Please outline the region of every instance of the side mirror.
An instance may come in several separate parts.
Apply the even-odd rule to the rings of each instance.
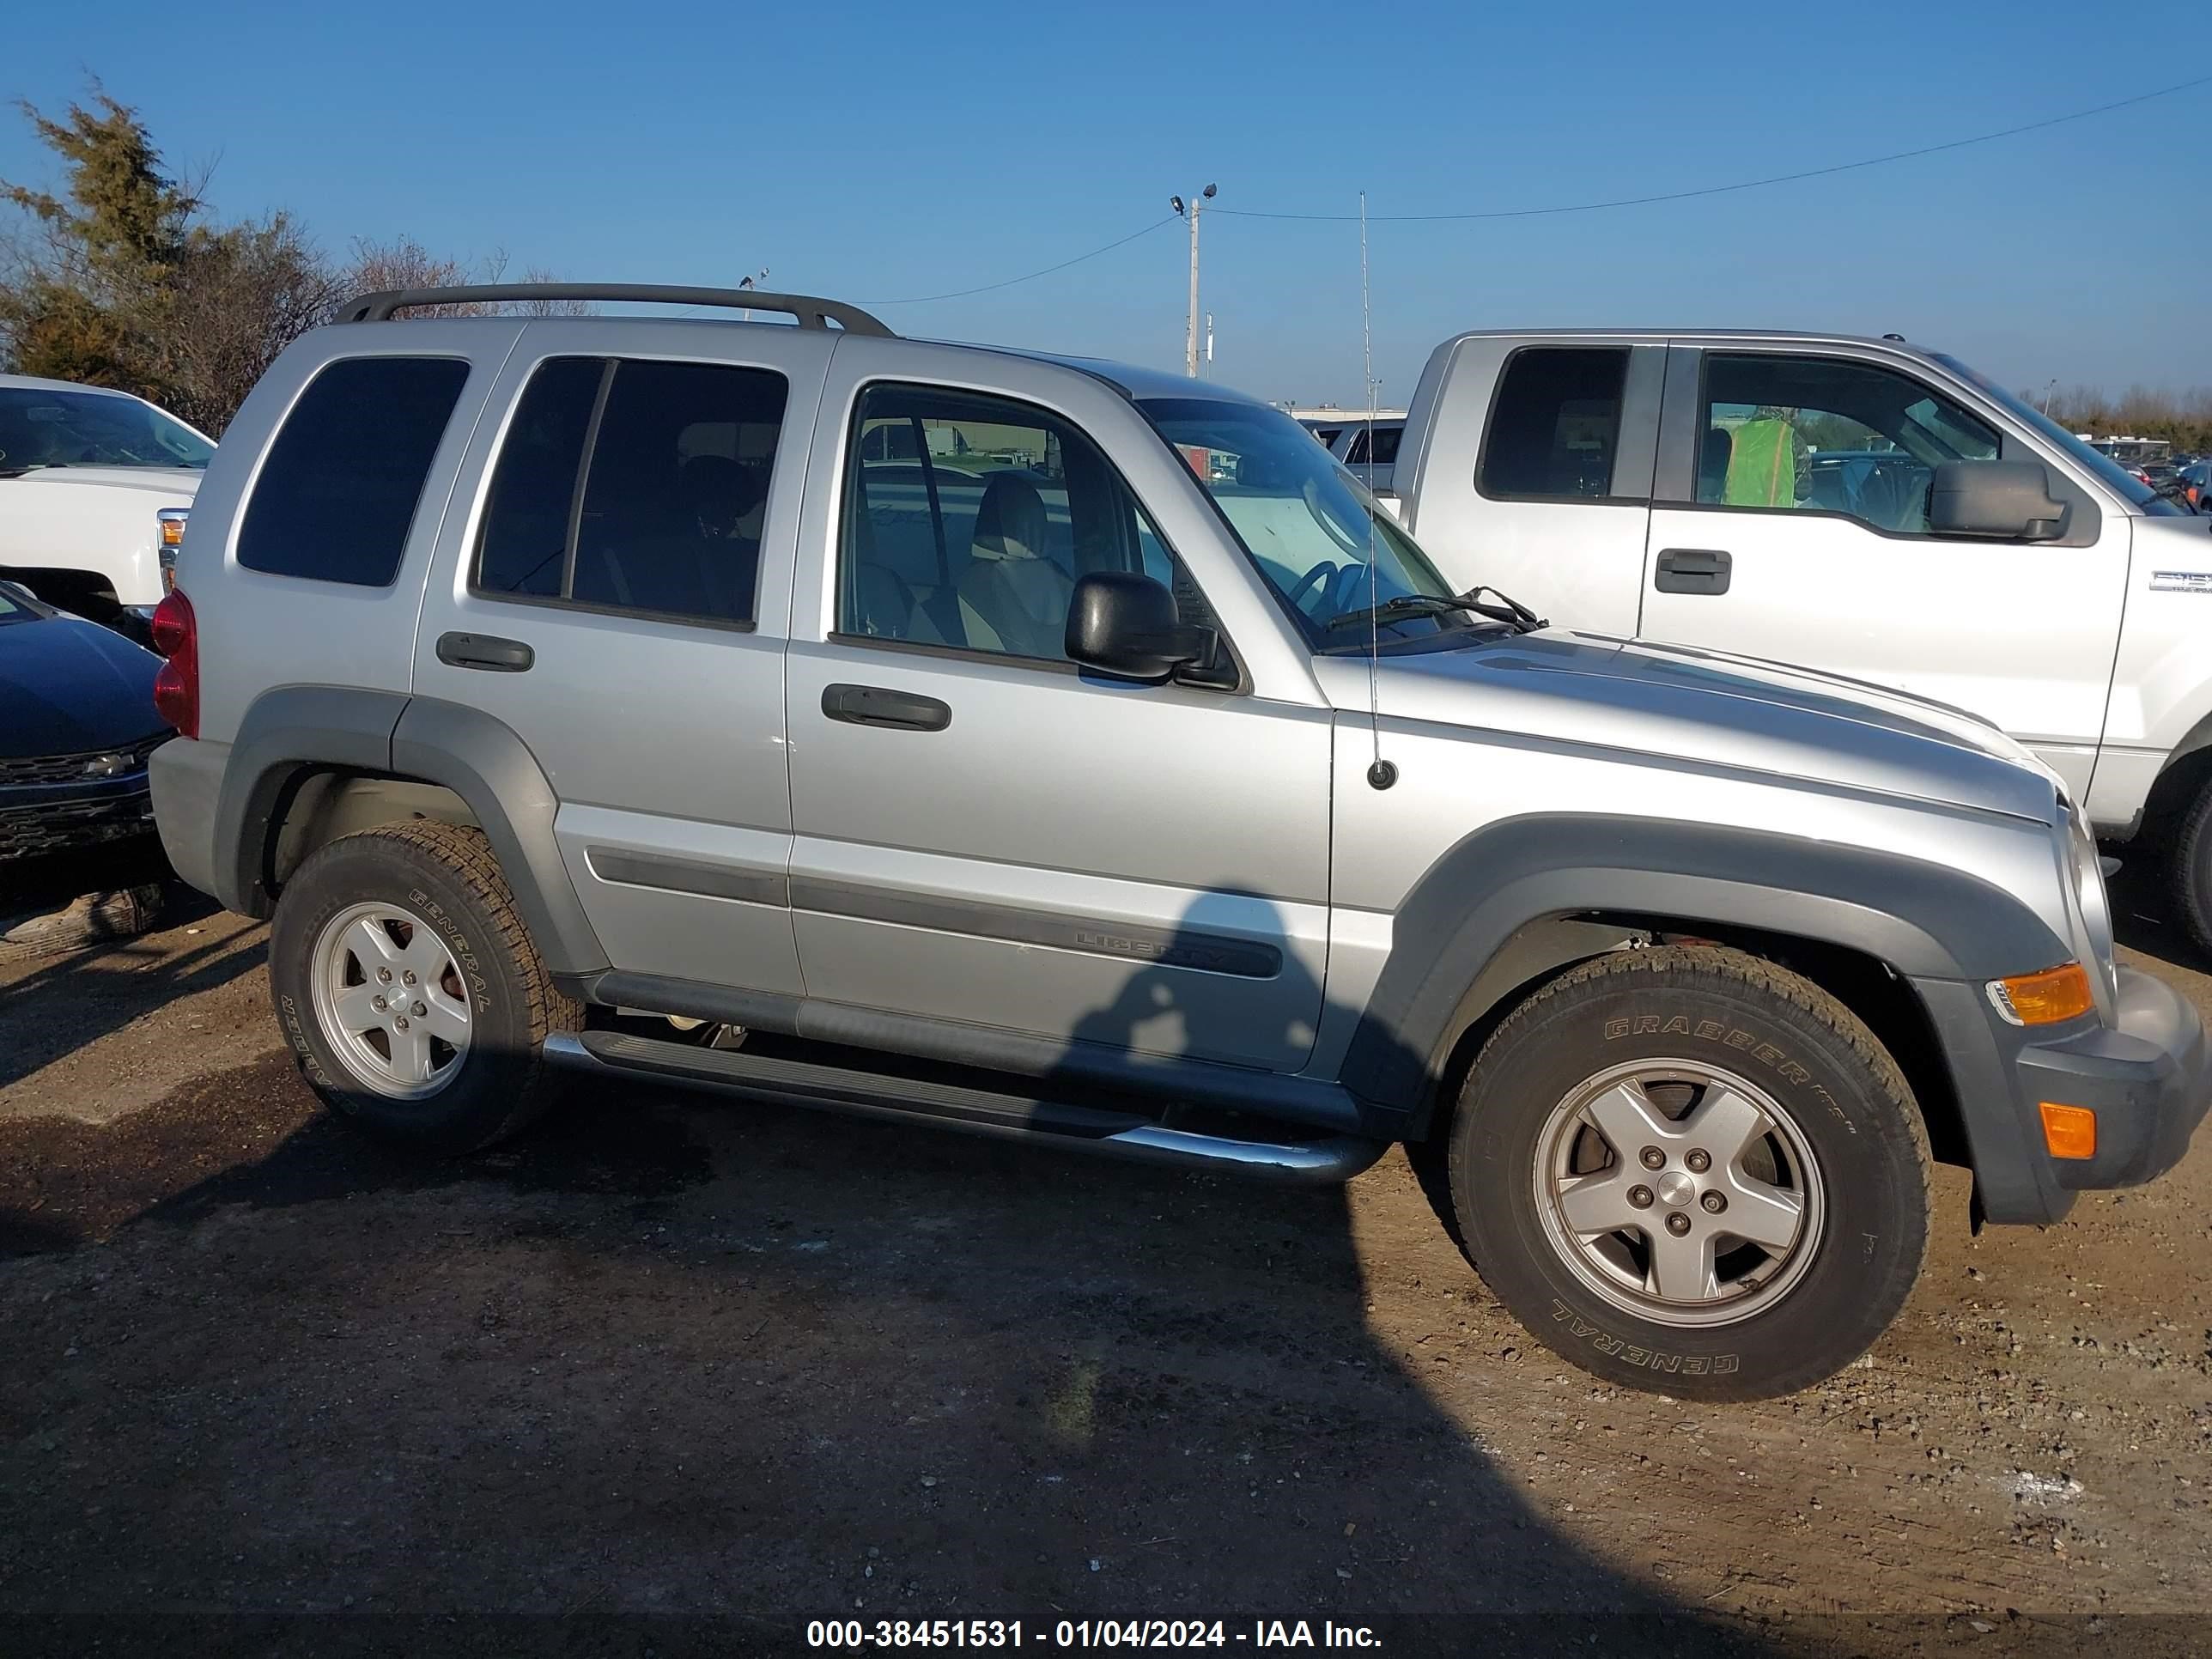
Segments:
[[[1141,573],[1123,571],[1090,573],[1077,580],[1069,608],[1063,647],[1069,659],[1116,678],[1153,684],[1167,681],[1180,667],[1210,663],[1218,638],[1211,629],[1182,623],[1172,592],[1166,586]]]
[[[1929,510],[1930,532],[1935,534],[2040,541],[2055,538],[2063,533],[2068,507],[2051,498],[2049,477],[2042,464],[2030,461],[1955,461],[1941,464],[1934,470]]]

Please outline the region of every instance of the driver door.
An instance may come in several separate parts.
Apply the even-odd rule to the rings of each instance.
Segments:
[[[1061,651],[1069,594],[1087,570],[1142,568],[1184,584],[1190,579],[1069,395],[1065,377],[1008,358],[1001,386],[953,387],[927,379],[942,360],[917,349],[913,380],[878,379],[902,353],[888,343],[871,355],[872,376],[831,374],[812,453],[838,482],[820,545],[833,562],[829,614],[794,619],[786,665],[794,844],[790,902],[808,995],[861,1008],[986,1027],[1133,1055],[1179,1056],[1294,1073],[1307,1061],[1319,1020],[1327,944],[1330,718],[1327,709],[1264,702],[1239,685],[1133,685],[1079,669]]]
[[[1895,367],[1838,352],[1705,351],[1699,373],[1670,375],[1663,417],[1671,441],[1689,425],[1695,444],[1667,445],[1696,455],[1695,476],[1662,481],[1649,532],[1641,635],[1815,667],[1913,692],[1981,714],[2035,750],[2082,799],[2090,784],[2117,647],[2127,556],[2125,520],[2079,511],[2059,542],[1938,538],[1929,532],[1926,499],[1933,466],[1942,461],[2042,459],[1952,398]]]

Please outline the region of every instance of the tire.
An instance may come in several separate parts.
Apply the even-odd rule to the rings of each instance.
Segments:
[[[1917,1277],[1928,1236],[1929,1152],[1923,1123],[1899,1070],[1863,1023],[1837,1000],[1797,975],[1734,949],[1674,946],[1617,952],[1582,964],[1535,992],[1493,1031],[1469,1071],[1449,1134],[1449,1187],[1464,1245],[1484,1281],[1532,1333],[1566,1359],[1611,1382],[1693,1400],[1735,1401],[1785,1394],[1830,1376],[1863,1353],[1892,1322]],[[1731,1222],[1767,1241],[1749,1244]]]
[[[270,981],[277,1018],[306,1079],[329,1107],[376,1135],[432,1154],[459,1155],[482,1149],[520,1131],[550,1103],[556,1082],[540,1052],[549,1033],[581,1025],[581,1008],[556,988],[515,908],[511,891],[480,830],[419,820],[343,836],[313,853],[283,888],[271,927]]]
[[[2167,852],[2166,878],[2172,909],[2199,950],[2212,956],[2212,777],[2208,778],[2190,802]]]

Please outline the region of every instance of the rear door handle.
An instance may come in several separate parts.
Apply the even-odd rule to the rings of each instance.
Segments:
[[[1700,595],[1717,595],[1727,592],[1731,581],[1732,556],[1723,550],[1670,549],[1661,551],[1656,561],[1656,588],[1660,592]]]
[[[495,672],[518,672],[527,671],[534,663],[534,651],[527,643],[510,639],[450,631],[441,635],[436,643],[436,654],[441,661],[453,666]]]
[[[830,719],[844,722],[915,731],[940,731],[950,726],[951,712],[948,704],[935,698],[887,688],[846,684],[832,684],[825,687],[821,699],[822,712]]]

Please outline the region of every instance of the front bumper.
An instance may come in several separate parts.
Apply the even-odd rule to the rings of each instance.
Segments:
[[[2123,967],[2118,973],[2117,1022],[2059,1042],[2024,1047],[2014,1063],[2019,1091],[2032,1113],[2044,1102],[2090,1108],[2097,1115],[2096,1149],[2092,1158],[2048,1158],[2057,1185],[2073,1191],[2118,1188],[2145,1183],[2179,1164],[2212,1101],[2212,1048],[2197,1011],[2177,991],[2149,975]]]
[[[2180,1161],[2212,1098],[2212,1047],[2195,1009],[2162,981],[2134,969],[2120,968],[2113,1023],[2091,1022],[2069,1034],[2033,1042],[2031,1032],[1998,1020],[1979,984],[1931,980],[1913,981],[1948,1064],[1974,1181],[1978,1216],[1996,1223],[2042,1224],[2063,1219],[2080,1191],[2129,1186],[2150,1181]],[[2086,1159],[2054,1158],[2046,1150],[2039,1105],[2045,1102],[2091,1109],[2097,1115],[2096,1155]]]

